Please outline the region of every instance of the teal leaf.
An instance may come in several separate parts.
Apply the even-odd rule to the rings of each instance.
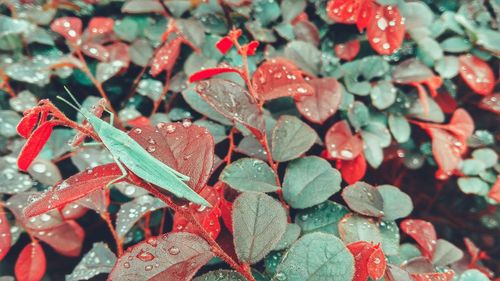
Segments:
[[[241,274],[236,271],[230,270],[214,270],[216,271],[211,271],[200,276],[194,278],[193,281],[246,281],[246,280]]]
[[[474,176],[478,175],[486,169],[486,168],[485,164],[481,161],[477,159],[467,159],[460,162],[459,167],[461,172],[466,176]]]
[[[286,57],[296,63],[298,67],[309,73],[314,74],[318,73],[321,61],[321,52],[312,44],[308,42],[300,41],[291,41],[285,46],[284,53]]]
[[[324,159],[315,156],[311,156],[295,160],[288,165],[283,182],[283,195],[285,199],[293,208],[302,209],[314,206],[325,201],[331,196],[340,190],[341,176],[339,172],[335,169]]]
[[[364,182],[358,182],[344,188],[342,193],[342,197],[346,202],[350,209],[360,214],[368,216],[378,217],[382,217],[384,214],[384,203],[383,198],[379,191],[376,187],[370,185]]]
[[[273,192],[277,190],[275,178],[273,170],[262,160],[249,158],[242,158],[230,164],[229,166],[225,167],[220,176],[220,180],[226,183],[236,190],[243,192],[247,191],[260,192]]]
[[[198,20],[192,19],[176,19],[176,25],[187,40],[199,48],[203,46],[205,38],[205,34],[204,27]]]
[[[396,98],[397,90],[391,82],[387,81],[381,81],[373,86],[370,92],[370,96],[372,101],[373,106],[381,110],[385,109],[391,106],[395,102]]]
[[[196,121],[195,120],[194,124],[207,128],[208,130],[212,135],[214,139],[214,143],[217,144],[221,142],[227,138],[226,127],[218,123],[208,120],[203,120],[201,119]]]
[[[86,253],[82,259],[75,268],[72,273],[66,276],[66,281],[71,281],[88,280],[95,276],[99,274],[112,272],[111,271],[116,261],[116,257],[114,253],[109,249],[107,245],[102,242],[96,242],[90,251]]]
[[[489,281],[490,279],[485,275],[483,273],[476,269],[469,269],[462,274],[458,280],[459,281]]]
[[[295,224],[289,223],[286,228],[286,230],[281,239],[278,243],[274,249],[274,251],[287,249],[289,247],[298,239],[301,233],[301,229],[299,225]]]
[[[137,22],[131,17],[127,16],[120,20],[116,20],[113,29],[118,38],[128,42],[131,42],[135,40],[139,34],[139,26]]]
[[[451,243],[443,239],[439,239],[436,244],[436,248],[432,258],[432,264],[436,266],[446,266],[458,261],[464,256],[463,251]]]
[[[116,224],[116,230],[119,237],[123,238],[125,235],[132,227],[144,214],[166,207],[165,203],[159,199],[148,195],[144,195],[121,205],[120,209],[117,215]]]
[[[283,115],[278,120],[272,132],[271,144],[272,150],[272,156],[275,161],[282,162],[293,160],[309,150],[318,138],[315,131],[305,123],[295,116]]]
[[[400,235],[398,226],[396,222],[392,221],[385,221],[381,220],[378,224],[380,232],[382,239],[382,246],[383,252],[387,255],[397,255],[399,251],[400,239]]]
[[[457,57],[451,56],[444,56],[444,57],[436,61],[435,66],[436,71],[440,74],[441,77],[446,79],[450,79],[454,77],[458,74],[459,68],[459,61]]]
[[[276,0],[257,0],[252,2],[254,13],[254,17],[259,21],[262,26],[266,26],[280,17],[281,13],[280,7]]]
[[[365,104],[359,101],[355,101],[349,109],[348,108],[347,116],[350,124],[357,130],[366,125],[370,122],[370,114],[368,109]]]
[[[389,220],[394,220],[405,217],[409,215],[413,209],[413,204],[411,198],[407,194],[403,192],[397,187],[390,185],[381,185],[377,187],[377,189],[381,196],[383,200],[383,205],[384,219]]]
[[[310,208],[304,210],[300,210],[297,214],[295,218],[295,223],[299,225],[304,233],[317,232],[324,232],[333,234],[339,236],[338,225],[340,221],[345,215],[349,213],[347,208],[335,202],[329,201],[325,202]]]
[[[268,195],[261,193],[243,193],[234,201],[232,215],[234,239],[235,251],[240,261],[252,264],[256,263],[266,256],[278,243],[286,230],[287,224],[287,217],[284,209],[278,202]]]
[[[395,140],[399,143],[404,143],[408,141],[411,135],[411,128],[409,123],[404,116],[390,114],[388,118],[388,122],[389,128]]]
[[[348,214],[343,218],[339,224],[339,232],[342,239],[346,244],[355,242],[360,241],[364,241],[376,243],[381,243],[383,239],[379,228],[373,219],[365,217],[355,214]]]
[[[489,190],[489,185],[485,182],[479,178],[475,177],[462,177],[458,179],[458,185],[459,187],[462,191],[463,192],[467,194],[472,194],[481,195],[483,196],[487,194]]]
[[[233,123],[228,119],[218,112],[216,111],[206,102],[193,90],[192,85],[185,90],[181,92],[184,99],[191,107],[193,109],[201,114],[202,114],[213,120],[225,125],[232,125]]]
[[[485,166],[485,168],[489,168],[492,167],[497,164],[498,160],[498,155],[493,149],[489,148],[480,148],[482,149],[477,149],[472,152],[472,156],[473,158],[481,161]]]
[[[466,39],[460,36],[455,36],[447,39],[442,42],[441,41],[441,46],[444,51],[451,53],[461,53],[466,52],[470,50],[472,46],[470,42]]]
[[[286,254],[282,262],[277,268],[277,272],[274,278],[275,280],[302,281],[306,280],[311,281],[333,280],[338,281],[351,281],[354,275],[354,258],[344,245],[341,240],[331,234],[321,233],[311,233],[304,236],[295,243],[291,247]]]

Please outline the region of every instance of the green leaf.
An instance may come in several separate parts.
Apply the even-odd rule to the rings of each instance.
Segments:
[[[380,232],[382,239],[382,246],[383,252],[387,255],[397,255],[399,251],[400,239],[400,235],[398,226],[396,222],[392,221],[385,221],[381,220],[378,224]]]
[[[193,281],[246,281],[246,279],[239,273],[235,271],[231,270],[214,270],[216,271],[211,271],[200,276],[194,278]]]
[[[130,46],[129,50],[129,54],[132,62],[140,66],[144,67],[148,65],[149,60],[152,56],[153,54],[153,49],[147,40],[143,39],[141,39],[134,41]]]
[[[295,62],[299,68],[314,75],[319,71],[319,67],[321,62],[321,53],[315,46],[310,43],[302,41],[291,41],[285,46],[284,53],[287,58]]]
[[[257,1],[252,1],[254,13],[254,17],[260,22],[262,26],[266,26],[277,19],[281,14],[280,6],[278,5],[277,1],[273,0],[255,0]]]
[[[467,194],[472,194],[481,195],[483,196],[487,194],[489,190],[489,186],[487,183],[476,177],[462,177],[458,179],[458,185],[459,187],[462,191],[463,192]]]
[[[243,192],[247,191],[260,192],[273,192],[277,190],[275,178],[273,170],[262,160],[249,158],[244,158],[236,161],[225,167],[220,176],[220,180],[226,183],[236,190]]]
[[[311,233],[304,236],[295,243],[294,243],[285,256],[282,262],[278,267],[274,280],[300,281],[321,281],[325,280],[346,281],[351,281],[354,275],[354,258],[342,242],[342,241],[333,235],[324,233]]]
[[[388,72],[390,67],[387,61],[385,60],[380,56],[369,56],[364,58],[360,61],[359,68],[360,66],[361,75],[368,80],[371,80],[378,77],[381,77]]]
[[[295,116],[283,115],[278,120],[272,132],[272,154],[274,161],[283,162],[295,159],[304,153],[308,151],[318,138],[315,131],[305,123]]]
[[[315,156],[311,156],[295,160],[288,165],[283,182],[283,194],[285,199],[293,208],[302,209],[314,206],[325,201],[331,196],[340,190],[341,176],[339,172],[335,169],[324,159]]]
[[[489,281],[490,279],[485,275],[483,273],[476,269],[472,269],[465,271],[460,277],[458,280],[459,281]]]
[[[205,116],[218,122],[225,125],[232,125],[233,123],[228,119],[218,112],[213,109],[203,98],[194,91],[193,86],[189,86],[186,90],[182,91],[182,95],[185,101],[189,104],[191,108]]]
[[[165,203],[159,199],[148,195],[144,195],[121,205],[120,209],[117,215],[116,224],[116,230],[119,237],[121,238],[125,237],[126,234],[132,227],[144,214],[166,207]]]
[[[481,161],[485,166],[485,168],[489,168],[492,167],[497,164],[498,160],[498,156],[496,152],[492,149],[488,148],[484,148],[480,149],[477,149],[472,152],[472,156],[473,158]]]
[[[315,206],[298,212],[295,218],[295,223],[299,225],[304,233],[315,232],[324,232],[333,234],[337,236],[339,235],[338,224],[345,215],[349,213],[347,208],[335,202],[329,201],[325,202]]]
[[[478,175],[486,169],[486,168],[485,164],[481,161],[477,159],[467,159],[460,162],[459,166],[460,170],[464,175],[469,176],[473,176]]]
[[[286,230],[281,239],[278,243],[274,250],[283,250],[291,246],[299,237],[301,233],[301,229],[299,225],[290,223],[289,225],[288,223]]]
[[[405,217],[409,215],[413,209],[413,204],[411,198],[407,194],[403,192],[398,188],[394,186],[390,185],[379,185],[377,189],[382,197],[383,201],[383,205],[384,219],[389,220],[394,220]]]
[[[477,38],[476,43],[477,44],[492,52],[497,54],[497,57],[500,52],[500,34],[496,31],[484,28],[478,28],[480,29],[476,30],[476,34]]]
[[[305,0],[283,0],[285,1],[281,1],[281,13],[284,22],[290,22],[294,19],[302,12],[303,12],[306,7],[307,4]]]
[[[443,239],[439,239],[437,241],[436,248],[432,260],[432,264],[436,266],[446,266],[455,262],[459,261],[463,256],[463,252],[459,248],[447,241]]]
[[[378,217],[382,217],[384,214],[383,210],[384,206],[383,198],[376,187],[374,187],[364,182],[358,182],[344,188],[342,193],[342,197],[346,202],[350,209],[360,214],[368,216]]]
[[[388,118],[388,122],[389,128],[396,141],[399,143],[404,143],[408,141],[410,137],[411,133],[411,128],[409,123],[404,116],[390,114]]]
[[[441,47],[442,47],[444,51],[452,53],[461,53],[466,52],[470,50],[472,46],[470,42],[464,38],[460,36],[455,36],[447,39],[442,42],[441,43]]]
[[[351,107],[349,107],[347,115],[349,120],[349,123],[357,130],[364,126],[368,124],[370,120],[370,114],[368,109],[365,105],[364,103],[357,101],[353,103]]]
[[[207,128],[214,138],[215,145],[221,142],[227,138],[226,127],[218,123],[208,120],[204,120],[200,119],[196,121],[195,120],[194,124]]]
[[[195,45],[196,47],[200,48],[203,46],[205,38],[204,26],[198,20],[192,19],[176,19],[176,25],[188,41]]]
[[[395,102],[396,98],[397,90],[391,82],[387,81],[381,81],[373,86],[370,92],[370,96],[372,101],[373,106],[374,106],[378,109],[382,110],[387,108],[391,106]]]
[[[339,232],[342,239],[346,244],[355,242],[360,241],[364,241],[376,243],[382,243],[382,236],[380,232],[379,228],[372,218],[365,217],[355,214],[348,214],[343,218],[339,224]]]
[[[262,193],[243,193],[234,201],[232,215],[234,239],[235,251],[240,261],[252,264],[256,263],[266,256],[278,243],[286,230],[287,224],[287,219],[285,211],[281,205],[271,197]]]
[[[431,60],[432,62],[439,59],[443,57],[443,51],[441,47],[438,42],[434,39],[430,37],[426,37],[421,40],[418,41],[418,45],[420,53],[423,57],[422,58],[423,61]]]
[[[459,68],[459,61],[457,57],[451,56],[444,56],[444,57],[436,61],[435,66],[436,71],[440,74],[441,77],[446,79],[450,79],[454,77],[458,74]]]
[[[119,20],[115,21],[115,25],[113,27],[114,32],[117,36],[119,38],[125,41],[130,42],[134,41],[137,37],[139,33],[139,26],[137,22],[135,21],[133,17],[126,16],[121,20]]]
[[[88,280],[95,276],[99,274],[112,272],[111,271],[116,261],[116,257],[114,253],[109,249],[107,245],[102,242],[97,242],[93,244],[92,249],[88,252],[85,255],[75,268],[72,273],[66,276],[65,280],[70,281]]]

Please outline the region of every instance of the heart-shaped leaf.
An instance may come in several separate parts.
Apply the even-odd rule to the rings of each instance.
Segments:
[[[274,172],[268,164],[261,160],[249,158],[242,158],[230,164],[229,166],[225,167],[220,176],[220,180],[226,183],[236,190],[243,192],[247,191],[262,192],[273,192],[277,190],[276,182]]]
[[[367,35],[369,42],[374,50],[381,55],[388,55],[393,53],[398,49],[399,49],[403,41],[405,33],[404,20],[400,14],[397,6],[379,6],[375,11],[374,15],[367,26]]]
[[[409,215],[413,209],[413,204],[411,198],[407,194],[403,192],[398,188],[394,186],[390,185],[381,185],[376,187],[381,196],[383,200],[383,204],[384,220],[394,220],[405,217]]]
[[[384,214],[384,203],[383,198],[378,189],[364,182],[358,182],[348,186],[344,189],[342,193],[342,197],[346,202],[350,209],[351,209],[362,215],[377,217],[382,217]]]
[[[306,280],[315,281],[324,280],[351,281],[354,275],[354,259],[341,240],[331,234],[318,232],[305,235],[293,244],[287,252],[278,268],[274,279],[279,280],[299,281]]]
[[[285,199],[293,208],[304,209],[326,201],[329,197],[336,193],[340,190],[341,177],[339,172],[335,169],[324,159],[315,156],[311,156],[295,160],[288,165],[283,182],[283,195]]]
[[[204,265],[214,256],[207,242],[198,236],[190,233],[179,232],[165,234],[161,236],[152,237],[132,247],[124,254],[119,258],[109,276],[109,280],[119,280],[130,281],[134,280],[167,281],[188,281],[194,276],[200,267]]]
[[[82,22],[79,18],[75,17],[61,17],[63,18],[58,18],[53,21],[50,27],[53,31],[58,33],[64,37],[67,41],[73,44],[78,42],[80,39],[82,31]]]
[[[234,243],[237,256],[240,261],[253,264],[259,261],[271,251],[277,244],[285,232],[287,225],[286,213],[282,206],[275,200],[271,197],[262,193],[243,193],[234,201],[232,217],[233,225]]]
[[[330,117],[334,115],[338,108],[341,102],[343,89],[339,82],[334,78],[326,77],[328,78],[321,78],[308,80],[307,83],[314,88],[313,94],[309,96],[302,96],[296,99],[297,110],[308,120],[315,123],[322,124]]]

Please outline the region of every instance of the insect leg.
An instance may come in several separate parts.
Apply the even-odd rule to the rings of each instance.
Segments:
[[[117,164],[119,168],[122,173],[122,175],[115,179],[114,179],[106,184],[106,188],[110,187],[110,186],[119,181],[120,181],[126,177],[127,177],[128,174],[125,168],[121,162],[115,156],[114,159]]]
[[[86,143],[82,143],[81,145],[84,147],[98,146],[102,146],[103,144],[99,142],[90,142]]]
[[[114,120],[115,116],[109,109],[108,110],[104,104],[100,106],[104,107],[103,108],[105,112],[106,111],[109,114],[110,118],[109,122],[112,126],[114,124]]]

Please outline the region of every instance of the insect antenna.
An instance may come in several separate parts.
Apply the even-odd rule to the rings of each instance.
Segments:
[[[80,108],[82,107],[82,106],[71,93],[67,87],[65,85],[64,88],[69,95],[73,101],[75,103],[73,103],[62,97],[58,95],[57,98],[58,99],[64,102],[68,105],[74,109],[79,112],[81,112]]]
[[[68,94],[74,102],[77,106],[78,105],[79,108],[82,108],[82,105],[77,101],[75,97],[65,85],[64,88]]]

